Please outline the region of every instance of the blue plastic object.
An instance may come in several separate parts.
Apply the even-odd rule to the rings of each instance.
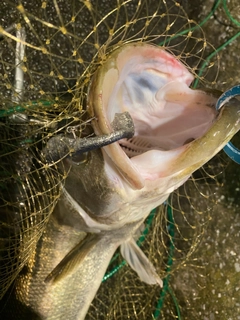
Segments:
[[[216,109],[218,110],[227,102],[231,99],[236,96],[240,96],[240,85],[236,85],[228,90],[222,94],[218,100],[216,105]],[[239,164],[240,164],[240,150],[236,147],[230,142],[228,142],[226,146],[223,149],[228,156],[234,161]]]

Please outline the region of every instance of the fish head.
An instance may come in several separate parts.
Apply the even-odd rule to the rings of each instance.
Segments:
[[[93,125],[95,134],[111,134],[117,125],[114,121],[115,114],[128,111],[132,117],[135,129],[135,135],[129,139],[124,139],[93,152],[94,155],[81,172],[76,168],[72,168],[70,181],[76,180],[75,184],[70,185],[66,182],[71,195],[75,193],[74,197],[81,206],[87,208],[95,216],[108,217],[112,215],[114,221],[126,223],[142,218],[143,213],[152,209],[166,200],[169,194],[186,181],[192,173],[215,155],[227,142],[238,129],[236,110],[219,112],[214,109],[217,99],[216,94],[201,90],[194,90],[189,87],[194,78],[185,65],[161,47],[142,43],[126,44],[112,52],[108,58],[96,71],[91,83],[88,96],[88,110],[91,116],[95,118]],[[80,180],[84,181],[79,192],[73,190]],[[83,190],[86,190],[84,199],[80,199]]]
[[[216,98],[201,91],[191,90],[189,86],[193,80],[193,76],[184,65],[173,56],[160,47],[143,44],[130,44],[115,51],[108,60],[97,72],[94,77],[89,95],[89,105],[91,112],[98,119],[94,123],[95,133],[110,133],[113,129],[111,125],[115,114],[128,111],[134,120],[135,134],[132,139],[120,141],[103,149],[109,156],[133,188],[143,188],[148,181],[153,181],[164,176],[165,167],[173,159],[179,156],[187,147],[188,143],[201,137],[210,127],[216,117],[217,113],[214,109]]]

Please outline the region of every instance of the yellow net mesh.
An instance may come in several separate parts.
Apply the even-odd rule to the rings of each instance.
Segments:
[[[175,319],[179,315],[185,315],[182,319],[194,319],[198,317],[198,312],[193,305],[189,305],[187,297],[192,295],[195,287],[204,286],[207,277],[204,273],[203,268],[194,254],[196,249],[204,236],[211,219],[212,208],[217,202],[214,192],[215,185],[221,186],[216,177],[222,172],[224,165],[219,162],[217,168],[214,163],[209,163],[208,168],[201,171],[185,183],[185,185],[172,195],[168,201],[168,205],[161,206],[157,211],[153,213],[151,223],[147,219],[145,227],[151,225],[140,245],[153,263],[158,273],[164,280],[163,290],[157,286],[149,286],[140,281],[135,273],[124,263],[120,255],[116,254],[106,273],[104,280],[96,297],[92,304],[86,319]],[[174,281],[168,281],[173,278],[179,269],[179,274]]]
[[[64,183],[67,172],[60,173],[56,164],[47,165],[41,153],[48,140],[54,135],[67,133],[70,127],[78,127],[80,137],[85,128],[85,116],[87,89],[93,73],[96,69],[107,57],[109,52],[125,43],[134,41],[149,42],[162,45],[187,65],[196,77],[207,54],[213,50],[202,31],[193,20],[189,19],[182,6],[176,1],[131,0],[87,1],[63,1],[59,0],[23,2],[22,1],[2,1],[0,15],[0,33],[2,37],[0,44],[0,126],[1,133],[0,170],[0,232],[0,298],[4,294],[29,258],[44,230],[54,207],[60,195],[60,185]],[[180,267],[194,265],[192,254],[202,238],[210,218],[210,209],[216,200],[213,195],[212,185],[217,183],[216,177],[222,170],[221,162],[208,166],[207,171],[194,177],[169,199],[169,206],[165,205],[158,209],[148,226],[149,230],[141,245],[162,277],[176,272]],[[108,273],[115,268],[119,269],[115,274],[104,281],[89,311],[87,319],[152,319],[160,314],[162,319],[173,319],[176,315],[176,306],[170,296],[159,302],[162,293],[159,287],[144,285],[127,265],[120,268],[123,259],[118,254],[109,267]],[[218,71],[218,60],[217,55],[201,74],[200,81],[206,85],[215,84]],[[23,88],[19,91],[16,85],[16,70],[18,66],[23,72]],[[24,58],[16,64],[16,46],[19,42],[24,48]],[[196,262],[196,285],[201,283],[201,266]],[[25,31],[26,39],[17,37],[17,31]],[[185,309],[187,304],[183,297],[179,309]],[[170,233],[174,227],[174,238]],[[168,208],[172,209],[169,217]],[[214,183],[209,182],[213,176]]]

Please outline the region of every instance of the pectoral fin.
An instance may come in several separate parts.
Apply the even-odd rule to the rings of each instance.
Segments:
[[[88,234],[85,238],[70,251],[60,262],[52,271],[47,277],[44,282],[56,282],[60,280],[64,277],[68,275],[73,272],[76,267],[78,267],[87,255],[88,253],[99,240],[99,236],[95,234]]]
[[[148,284],[158,284],[162,287],[163,284],[161,279],[159,277],[155,270],[154,266],[152,264],[145,255],[141,249],[137,246],[136,242],[132,239],[130,241],[126,242],[121,245],[121,253],[124,258],[134,271],[136,271],[138,275],[142,281]]]

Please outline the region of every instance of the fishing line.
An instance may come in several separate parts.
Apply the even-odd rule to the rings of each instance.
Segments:
[[[227,2],[226,0],[222,0],[223,2],[223,6],[226,13],[229,19],[235,24],[239,27],[240,27],[240,22],[238,21],[234,18],[233,17],[230,13],[228,9]]]
[[[199,82],[199,80],[202,75],[204,70],[207,66],[212,58],[222,50],[230,44],[240,36],[240,32],[237,32],[237,33],[224,43],[221,45],[213,52],[206,58],[200,69],[198,74],[198,78],[194,80],[193,88],[196,88]],[[223,105],[234,97],[240,95],[240,85],[236,85],[225,92],[222,95],[218,100],[216,105],[216,109],[219,110]],[[240,165],[240,150],[236,147],[230,142],[228,142],[226,146],[223,149],[226,154],[235,162]],[[224,9],[229,20],[230,20],[239,27],[240,27],[240,22],[233,18],[228,9],[226,0],[222,0]]]
[[[169,250],[169,254],[167,266],[167,276],[163,280],[163,288],[160,295],[154,314],[154,319],[159,319],[164,303],[165,297],[168,291],[172,299],[176,310],[177,319],[181,320],[180,309],[176,298],[174,294],[169,285],[170,277],[170,272],[173,261],[174,249],[174,241],[173,243],[174,235],[174,224],[171,207],[167,203],[167,208],[169,225],[170,245]],[[213,15],[221,2],[221,0],[216,0],[210,12],[207,16],[199,25],[192,28],[186,30],[177,34],[166,41],[161,43],[160,45],[166,43],[180,35],[183,35],[200,27],[204,25]],[[203,71],[209,63],[209,62],[216,54],[222,50],[236,39],[237,39],[240,34],[239,32],[227,41],[219,47],[211,54],[208,56],[200,69],[198,76],[201,77]],[[224,147],[224,151],[236,162],[240,163],[240,150],[236,149],[230,142]],[[237,86],[226,92],[225,91],[224,97],[220,98],[215,108],[221,107],[220,104],[222,101],[226,101],[226,97],[230,100],[232,97],[240,94],[240,86]],[[224,10],[225,8],[226,13],[231,21],[232,21],[240,27],[240,23],[233,19],[228,10],[226,4],[226,0],[223,0]],[[193,87],[196,88],[199,82],[199,78],[195,80]]]
[[[167,267],[166,269],[167,275],[163,280],[163,288],[162,288],[160,296],[155,309],[154,315],[154,319],[159,319],[160,315],[164,302],[167,292],[170,293],[170,294],[172,298],[176,309],[177,315],[179,320],[181,320],[180,310],[176,299],[175,296],[169,286],[171,267],[173,263],[173,257],[175,249],[174,240],[174,222],[172,213],[172,209],[168,202],[166,203],[167,207],[167,208],[168,230],[170,243],[169,248],[169,254],[167,263]]]
[[[44,100],[39,100],[37,101],[32,101],[28,104],[26,106],[18,105],[12,107],[6,110],[0,110],[0,118],[3,117],[11,115],[17,112],[24,112],[29,107],[33,107],[41,105],[44,106],[51,106],[54,104],[50,101]],[[221,1],[222,0],[216,0],[209,14],[204,18],[202,22],[192,28],[190,28],[176,34],[165,41],[160,43],[159,45],[161,46],[165,43],[167,43],[172,40],[180,36],[195,30],[205,24],[211,17],[215,12],[219,5]],[[5,30],[7,30],[11,27],[10,31],[14,28],[11,25],[10,27]],[[226,0],[224,0],[225,6],[226,4]]]
[[[164,297],[168,291],[171,296],[175,306],[177,315],[177,319],[181,320],[180,309],[177,301],[169,285],[170,276],[169,271],[170,273],[172,263],[172,259],[174,252],[174,242],[173,244],[174,231],[171,208],[168,204],[168,207],[167,207],[170,226],[172,229],[170,235],[170,246],[169,250],[170,252],[168,260],[167,269],[167,276],[163,280],[163,288],[156,307],[154,314],[154,319],[158,319],[160,315],[164,302]],[[203,71],[209,63],[212,58],[227,46],[239,37],[240,33],[240,31],[223,44],[216,49],[213,53],[208,56],[202,65],[199,72],[198,76],[201,77]],[[240,95],[240,85],[237,85],[224,93],[219,99],[215,108],[218,109],[226,102],[236,96]],[[230,158],[239,164],[240,164],[240,150],[235,147],[230,141],[223,149]],[[209,14],[199,25],[199,28],[208,21],[215,12],[222,0],[217,0],[214,4]],[[240,23],[232,17],[227,7],[226,0],[223,0],[223,5],[226,13],[229,19],[238,26],[240,26]],[[194,30],[197,29],[198,26],[191,28],[186,30],[180,33],[175,35],[175,38],[180,35],[182,35]],[[199,82],[199,78],[195,80],[193,87],[196,88]],[[162,42],[160,45],[169,41],[174,38],[172,37],[165,42]]]
[[[144,230],[139,238],[137,242],[138,246],[140,246],[144,241],[149,232],[149,228],[150,228],[154,217],[156,213],[156,209],[152,210],[146,221],[146,226]],[[104,282],[113,275],[124,266],[127,264],[125,260],[123,260],[119,265],[115,267],[110,271],[106,273],[102,280],[102,282]],[[114,256],[110,262],[109,266],[118,258],[120,254],[118,253],[114,255]]]
[[[170,277],[170,273],[173,262],[173,257],[175,248],[174,245],[174,223],[173,219],[172,210],[169,204],[167,203],[168,230],[170,243],[169,246],[169,252],[166,271],[167,273],[166,277],[163,280],[163,288],[156,306],[154,314],[154,319],[159,319],[160,314],[164,304],[165,298],[167,293],[169,293],[173,301],[176,311],[177,319],[181,320],[180,309],[176,298],[174,294],[169,285]],[[43,100],[38,101],[32,101],[25,105],[16,105],[11,107],[7,110],[0,110],[0,118],[6,117],[18,112],[25,112],[29,108],[34,108],[37,106],[50,107],[54,105],[51,101]],[[197,25],[193,27],[180,32],[173,36],[160,43],[161,46],[168,43],[172,40],[182,35],[186,34],[195,30],[203,26],[215,13],[221,2],[221,0],[216,0],[209,14]],[[194,81],[193,88],[196,88],[202,75],[204,70],[207,66],[212,58],[227,46],[235,40],[240,36],[240,32],[236,34],[218,48],[206,58],[200,69],[198,74],[199,78]],[[136,243],[140,246],[144,241],[149,232],[153,219],[156,213],[156,208],[150,214],[146,221],[146,226],[142,234]],[[107,272],[101,281],[104,282],[118,272],[122,267],[126,265],[126,261],[124,259],[119,265],[115,266],[112,270]],[[228,17],[235,25],[239,27],[240,23],[236,19],[232,17],[228,9],[226,0],[222,0],[223,7]],[[111,259],[110,266],[119,256],[119,252]],[[230,94],[227,98],[231,99],[231,94],[228,90],[225,94]],[[218,107],[220,104],[221,100],[217,105]],[[239,95],[240,89],[237,92]]]
[[[211,9],[209,14],[197,25],[193,27],[180,32],[166,40],[160,43],[159,45],[163,45],[180,36],[186,34],[195,30],[203,26],[215,13],[221,2],[223,3],[224,11],[225,9],[226,14],[231,21],[238,26],[240,26],[240,22],[233,18],[228,9],[226,0],[216,0],[213,5],[212,9]],[[37,101],[33,101],[25,106],[18,105],[10,108],[6,110],[0,110],[0,118],[8,116],[18,112],[24,112],[27,108],[41,105],[45,107],[46,106],[48,107],[53,105],[52,101],[41,100]],[[209,63],[211,59],[227,46],[231,43],[236,39],[237,39],[240,34],[240,31],[238,33],[216,49],[216,50],[207,57],[201,67],[198,73],[198,78],[194,80],[193,88],[196,88],[203,73],[203,72]],[[230,141],[223,149],[232,160],[240,164],[240,150],[234,146]],[[28,143],[32,141],[29,140]]]
[[[0,110],[0,118],[6,117],[11,115],[15,113],[22,112],[26,111],[28,108],[34,108],[37,106],[49,107],[53,106],[53,103],[51,101],[43,100],[39,100],[37,101],[32,101],[29,103],[23,106],[24,105],[17,105],[12,107],[8,109]]]
[[[202,75],[204,70],[207,66],[208,65],[210,60],[222,50],[231,43],[235,40],[240,36],[240,32],[239,32],[236,34],[224,43],[221,45],[213,52],[207,57],[206,57],[204,62],[201,67],[198,73],[198,78],[194,80],[193,88],[196,88],[198,86],[199,80],[201,76]]]
[[[159,319],[160,314],[165,300],[166,295],[168,292],[171,296],[175,306],[177,315],[179,320],[181,320],[180,309],[176,298],[169,286],[171,267],[173,263],[173,257],[175,248],[174,241],[174,224],[172,212],[172,209],[168,202],[166,202],[167,209],[168,231],[170,243],[169,248],[169,254],[168,258],[166,271],[167,275],[163,280],[163,286],[154,314],[154,318],[155,320]],[[155,215],[157,211],[155,208],[150,214],[146,221],[146,226],[142,234],[139,238],[137,242],[138,246],[141,246],[149,232],[151,226]],[[124,259],[122,262],[111,270],[106,273],[102,280],[103,283],[115,274],[123,267],[128,264]],[[119,257],[119,253],[112,258],[110,265]]]
[[[214,14],[218,7],[221,2],[221,0],[215,0],[215,1],[211,10],[209,14],[199,23],[195,26],[182,31],[182,32],[177,33],[173,36],[170,37],[170,38],[159,43],[159,46],[162,46],[168,43],[174,39],[182,35],[184,35],[197,29],[201,28]]]

